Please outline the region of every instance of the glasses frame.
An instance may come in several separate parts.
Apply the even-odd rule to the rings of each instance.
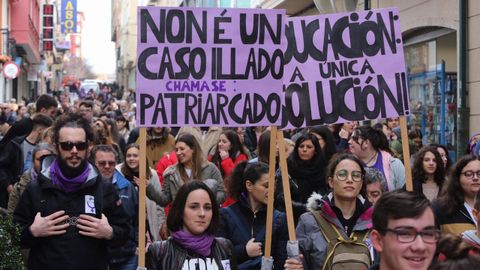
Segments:
[[[116,162],[114,161],[97,161],[96,164],[97,162],[98,166],[103,167],[105,167],[108,163],[109,167],[114,167],[116,166]]]
[[[475,176],[480,179],[480,171],[476,171],[468,170],[461,173],[461,175],[462,175],[468,179],[474,179],[474,175]],[[471,176],[467,176],[467,174],[471,174],[469,173],[473,174]]]
[[[88,148],[88,144],[85,140],[85,142],[76,142],[66,141],[64,142],[60,142],[58,143],[61,149],[65,151],[71,151],[73,148],[74,146],[77,150],[78,151],[84,151]]]
[[[441,236],[441,231],[437,229],[430,229],[419,231],[414,230],[416,229],[411,228],[411,229],[407,228],[399,229],[393,229],[387,228],[381,231],[385,234],[388,232],[395,234],[397,241],[401,243],[411,243],[415,241],[419,234],[422,238],[422,241],[426,242],[424,243],[434,244],[438,242]],[[406,239],[401,240],[400,232],[404,232],[406,231],[410,231],[415,232],[415,234],[412,240],[408,241],[404,240]],[[436,233],[437,235],[436,240],[432,241],[426,239],[425,236],[428,233]]]
[[[360,171],[353,171],[348,174],[348,171],[344,169],[341,169],[334,173],[336,179],[342,182],[347,180],[348,179],[348,175],[350,175],[351,180],[354,182],[359,182],[363,181],[364,177],[364,174]],[[342,171],[347,173],[347,176],[343,179],[342,179],[337,175]],[[359,180],[355,180],[353,174],[353,173],[358,172],[360,173],[360,178]]]

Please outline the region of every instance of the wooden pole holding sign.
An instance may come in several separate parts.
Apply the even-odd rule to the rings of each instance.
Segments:
[[[138,220],[139,227],[139,231],[138,264],[139,268],[145,268],[145,258],[146,250],[145,252],[146,243],[145,245],[146,225],[146,206],[145,202],[146,194],[146,173],[147,168],[146,147],[146,128],[140,128],[139,140],[140,144],[140,156],[139,173],[140,181],[138,198],[139,202],[139,222]]]
[[[289,240],[292,241],[296,240],[295,229],[293,214],[292,204],[291,197],[288,170],[286,159],[287,159],[285,151],[285,145],[283,131],[277,131],[277,140],[279,144],[279,158],[282,181],[284,195],[285,207],[286,211],[287,221],[289,236]]]
[[[275,159],[276,151],[276,138],[275,134],[277,133],[277,127],[272,125],[270,132],[271,132],[270,139],[269,165],[269,182],[267,211],[266,222],[266,227],[264,257],[268,259],[271,255],[272,232],[273,222],[274,200],[275,173],[276,157]]]
[[[400,119],[401,137],[403,154],[403,158],[405,170],[406,174],[405,173],[406,189],[408,191],[413,191],[412,173],[411,172],[410,160],[409,143],[407,125],[406,120],[406,116],[400,116],[399,119]]]
[[[276,155],[277,144],[278,144],[279,158],[283,189],[289,236],[289,240],[292,241],[296,240],[295,230],[291,197],[287,164],[285,154],[285,145],[283,131],[278,131],[276,126],[272,126],[271,128],[269,162],[269,185],[268,196],[267,215],[266,224],[265,247],[265,251],[264,258],[270,258],[271,254],[271,246],[273,222],[274,200],[275,173]]]

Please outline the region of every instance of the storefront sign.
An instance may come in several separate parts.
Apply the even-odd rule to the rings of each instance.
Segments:
[[[65,34],[72,33],[76,33],[77,31],[76,26],[77,28],[77,1],[75,0],[62,0],[61,15],[61,32]]]
[[[43,51],[52,51],[53,49],[54,32],[53,17],[54,7],[55,6],[46,4],[44,5],[43,6],[43,20],[42,37]]]

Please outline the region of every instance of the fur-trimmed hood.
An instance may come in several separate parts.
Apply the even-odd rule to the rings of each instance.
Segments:
[[[324,196],[314,192],[310,197],[307,202],[307,209],[310,211],[320,211],[320,214],[334,224],[335,224],[341,228],[341,224],[335,213],[332,208],[333,193],[329,193],[328,195]],[[360,195],[357,195],[357,208],[361,207],[360,208],[361,213],[356,223],[354,230],[363,230],[372,228],[372,221],[373,207],[370,202]]]

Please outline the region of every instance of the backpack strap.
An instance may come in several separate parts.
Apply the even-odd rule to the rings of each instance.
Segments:
[[[328,243],[329,243],[333,240],[340,239],[344,239],[344,238],[340,233],[335,226],[327,221],[326,221],[324,217],[320,215],[319,211],[311,211],[311,212],[315,218],[324,237],[327,242]]]

